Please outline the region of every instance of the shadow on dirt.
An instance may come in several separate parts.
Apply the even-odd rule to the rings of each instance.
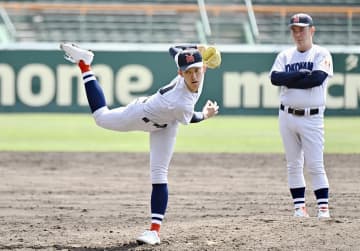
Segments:
[[[74,247],[68,246],[54,245],[55,250],[60,250],[79,251],[122,251],[139,250],[139,248],[143,251],[150,250],[154,250],[150,246],[138,244],[137,242],[132,242],[124,244],[119,244],[119,246],[105,247]]]
[[[34,246],[12,245],[0,245],[0,250],[17,250],[22,249],[43,250],[58,250],[79,251],[129,251],[133,250],[140,251],[148,251],[153,250],[153,247],[151,246],[139,244],[136,242],[129,242],[131,243],[121,244],[117,245],[119,246],[101,247],[77,247],[61,245],[45,246],[37,246],[39,245]]]

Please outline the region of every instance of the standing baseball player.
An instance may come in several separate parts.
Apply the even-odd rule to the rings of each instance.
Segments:
[[[292,37],[296,46],[285,50],[279,53],[272,67],[270,74],[272,84],[280,87],[279,127],[286,156],[288,175],[288,183],[293,200],[295,211],[294,216],[301,217],[309,217],[305,204],[305,182],[303,170],[305,165],[311,178],[312,186],[317,202],[318,218],[330,218],[328,203],[329,197],[329,185],[327,176],[324,167],[323,151],[324,147],[324,116],[327,84],[328,80],[333,74],[332,57],[328,50],[313,43],[313,38],[315,31],[312,18],[307,14],[300,13],[292,16],[289,25]]]
[[[195,112],[194,108],[202,92],[205,72],[208,67],[216,67],[220,65],[221,59],[220,53],[216,48],[203,46],[189,45],[170,47],[169,52],[174,59],[178,69],[178,75],[167,85],[161,88],[154,94],[148,97],[142,97],[135,100],[126,106],[113,109],[107,107],[103,92],[91,68],[94,54],[88,50],[82,49],[71,43],[63,43],[59,46],[65,53],[65,58],[78,65],[82,73],[86,94],[91,111],[97,125],[106,129],[118,131],[144,131],[150,133],[150,164],[152,187],[151,202],[151,224],[150,229],[146,231],[137,238],[137,242],[154,245],[160,243],[159,233],[161,224],[164,218],[168,200],[168,170],[170,161],[172,157],[179,123],[186,125],[202,121],[212,117],[217,114],[219,108],[216,102],[208,100],[201,112]]]

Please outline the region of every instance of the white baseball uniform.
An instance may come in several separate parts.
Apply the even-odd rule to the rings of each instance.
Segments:
[[[169,164],[173,153],[179,122],[186,125],[189,124],[194,112],[194,108],[201,94],[204,79],[202,78],[198,92],[192,92],[185,86],[184,78],[179,75],[172,80],[172,81],[150,97],[143,97],[136,99],[131,103],[124,107],[115,108],[110,110],[105,106],[98,109],[93,114],[96,124],[104,128],[117,131],[143,131],[150,132],[150,163],[152,184],[158,184],[167,183],[167,176]],[[82,74],[85,84],[94,80],[92,71]]]
[[[81,48],[72,43],[61,43],[60,48],[65,51],[65,59],[78,64],[81,71],[89,106],[97,125],[107,129],[119,131],[144,131],[150,133],[150,164],[152,185],[151,200],[151,227],[137,238],[137,242],[154,245],[161,243],[158,233],[166,211],[168,199],[167,177],[169,164],[173,153],[179,123],[186,124],[199,122],[216,114],[218,107],[215,103],[208,101],[201,112],[195,112],[194,109],[202,91],[205,70],[201,54],[196,45],[170,47],[169,52],[178,67],[178,75],[167,85],[151,96],[138,98],[126,106],[113,109],[107,107],[103,91],[91,69],[90,65],[94,56],[92,52]]]
[[[307,167],[312,178],[312,184],[313,190],[329,187],[327,176],[324,169],[323,153],[324,145],[324,115],[326,99],[326,94],[328,77],[333,76],[332,59],[330,53],[324,48],[314,44],[311,49],[305,52],[299,52],[296,47],[289,48],[279,53],[272,67],[271,72],[275,71],[282,72],[297,72],[303,69],[314,71],[320,70],[328,74],[328,76],[321,85],[312,88],[304,89],[288,88],[285,86],[281,86],[280,95],[280,100],[282,109],[279,112],[279,126],[287,161],[289,188],[305,187],[305,181],[303,173],[303,165]],[[295,110],[302,110],[305,114],[301,116],[290,113]],[[318,112],[312,115],[312,111]]]

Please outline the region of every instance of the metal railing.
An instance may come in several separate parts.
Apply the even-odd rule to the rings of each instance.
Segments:
[[[278,29],[284,41],[286,34],[282,31],[287,31],[286,21],[291,14],[304,11],[316,17],[320,17],[326,15],[330,16],[336,14],[343,15],[346,22],[344,44],[360,44],[359,38],[353,35],[359,32],[360,22],[354,22],[354,20],[360,19],[360,6],[337,6],[295,5],[251,5],[251,12],[248,12],[250,7],[245,4],[229,4],[225,5],[215,4],[208,4],[204,6],[209,16],[210,22],[216,22],[216,18],[220,16],[226,16],[230,14],[240,13],[244,15],[253,13],[253,15],[249,15],[249,21],[251,29],[255,38],[261,38],[261,29],[257,30],[260,34],[258,36],[255,24],[254,26],[254,16],[259,15],[267,16],[269,20],[280,19],[278,23],[283,24]],[[109,4],[101,3],[55,3],[33,2],[4,2],[0,4],[0,8],[14,12],[19,12],[24,11],[28,13],[35,12],[50,11],[67,13],[65,12],[77,13],[84,16],[93,13],[102,13],[105,15],[108,13],[125,13],[140,12],[150,17],[159,13],[176,13],[180,14],[189,13],[199,13],[199,4],[121,4],[113,3]],[[259,43],[264,42],[260,39],[258,39]]]
[[[3,38],[4,41],[2,42],[14,41],[16,36],[16,30],[14,25],[9,17],[9,16],[4,8],[0,7],[0,16],[1,20],[4,25],[5,30],[2,32],[7,33],[3,36],[7,38]]]

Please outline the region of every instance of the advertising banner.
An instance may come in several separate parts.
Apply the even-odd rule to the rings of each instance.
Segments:
[[[0,112],[73,112],[80,113],[89,111],[80,72],[77,66],[68,62],[63,59],[63,53],[59,50],[0,50]],[[279,104],[279,88],[272,85],[269,78],[269,71],[277,54],[262,52],[257,53],[223,52],[222,57],[222,64],[220,68],[214,70],[208,69],[205,78],[205,83],[202,96],[199,102],[197,109],[201,108],[207,99],[216,100],[220,106],[220,115],[277,115]],[[150,95],[169,82],[177,75],[177,67],[167,51],[97,51],[95,56],[92,68],[104,90],[108,106],[115,107],[127,104],[136,97]],[[334,65],[334,75],[328,83],[326,115],[360,115],[359,103],[360,89],[360,73],[358,65],[359,54],[332,53]]]

